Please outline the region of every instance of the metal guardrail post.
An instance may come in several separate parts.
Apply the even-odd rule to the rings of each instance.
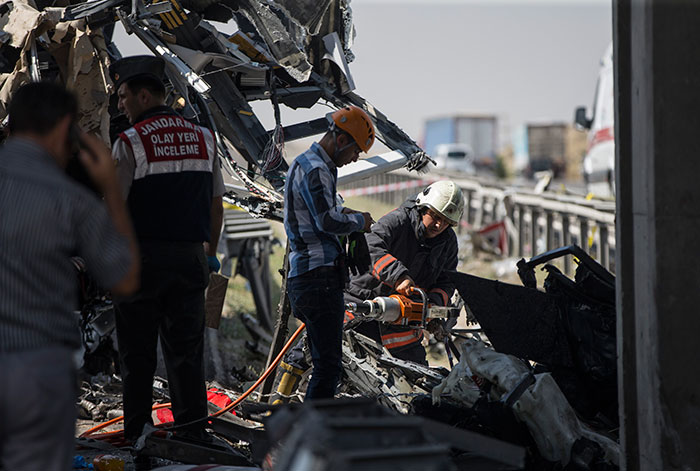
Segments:
[[[509,222],[514,225],[515,223],[514,214],[515,216],[515,208],[511,198],[507,197],[504,198],[504,202],[506,210],[506,214]],[[515,251],[515,244],[516,242],[512,236],[512,231],[508,229],[507,233],[508,253],[511,257]]]
[[[550,251],[554,249],[554,234],[553,225],[554,213],[550,210],[546,210],[546,250]]]
[[[540,209],[534,206],[530,206],[531,222],[531,255],[534,257],[538,252],[537,248],[537,244],[539,236],[539,223]]]
[[[484,212],[485,208],[486,196],[481,191],[479,194],[479,207],[476,213],[474,221],[474,228],[478,230],[483,226]]]
[[[518,236],[518,257],[524,257],[524,244],[525,236],[524,238],[525,228],[525,209],[523,205],[517,204],[518,218],[517,230]]]
[[[570,229],[570,214],[563,212],[561,213],[562,223],[562,237],[564,242],[563,246],[568,246],[572,244],[572,239]],[[568,275],[572,273],[572,268],[571,257],[567,255],[564,258],[564,273]]]
[[[466,220],[467,224],[472,225],[474,221],[473,215],[474,213],[473,208],[472,209],[474,196],[475,191],[470,189],[466,191]]]
[[[602,222],[599,226],[599,242],[600,258],[600,262],[606,269],[610,270],[610,265],[609,236],[609,230],[607,225]]]
[[[584,217],[579,217],[579,223],[580,231],[579,229],[580,246],[585,252],[590,254],[591,251],[589,245],[588,241],[589,235],[589,222],[588,218]]]
[[[491,200],[492,204],[490,216],[491,219],[490,222],[493,223],[497,222],[497,217],[499,198],[494,196]]]

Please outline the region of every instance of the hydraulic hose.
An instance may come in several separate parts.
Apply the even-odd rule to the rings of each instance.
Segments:
[[[209,418],[217,417],[229,411],[238,405],[256,389],[271,373],[277,366],[285,354],[303,331],[306,325],[302,323],[299,327],[284,345],[280,352],[265,371],[252,386],[233,402],[224,408],[209,416]],[[80,434],[79,438],[89,438],[98,439],[111,437],[122,431],[107,432],[96,436],[91,436],[96,432],[100,430],[124,419],[124,416],[120,416],[93,427]],[[152,410],[154,410],[171,407],[172,403],[153,405]]]

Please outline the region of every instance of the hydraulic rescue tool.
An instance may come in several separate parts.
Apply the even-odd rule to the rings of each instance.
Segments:
[[[382,296],[359,303],[346,303],[346,310],[368,320],[376,320],[381,322],[418,328],[426,328],[428,322],[433,319],[446,319],[458,317],[460,308],[429,305],[425,291],[415,287],[411,289],[411,294],[420,295],[421,301],[415,301],[406,296],[398,294],[393,294],[389,296]]]

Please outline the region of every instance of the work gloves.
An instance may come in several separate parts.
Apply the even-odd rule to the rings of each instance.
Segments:
[[[220,263],[217,257],[212,255],[208,255],[210,256],[207,256],[207,262],[210,274],[211,273],[213,272],[217,274],[220,269]]]
[[[346,236],[340,237],[341,243],[345,249],[345,256],[346,266],[348,270],[352,275],[356,275],[368,272],[371,264],[371,260],[368,246],[363,232],[354,232]]]

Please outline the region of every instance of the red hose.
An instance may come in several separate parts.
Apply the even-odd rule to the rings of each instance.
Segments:
[[[224,408],[211,415],[210,417],[217,417],[230,410],[240,403],[258,387],[271,373],[276,367],[292,344],[305,328],[305,324],[302,323],[295,333],[290,338],[280,352],[267,369],[255,383],[244,393],[240,397]]]

